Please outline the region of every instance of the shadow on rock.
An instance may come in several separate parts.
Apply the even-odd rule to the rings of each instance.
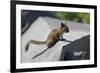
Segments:
[[[60,61],[74,60],[83,60],[90,59],[90,35],[86,35],[88,36],[85,36],[79,39],[72,42],[71,43],[64,46],[63,47],[62,52],[60,57]]]

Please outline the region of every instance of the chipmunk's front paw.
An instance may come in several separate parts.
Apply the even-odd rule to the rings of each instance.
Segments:
[[[63,38],[61,39],[59,40],[61,41],[65,41],[67,40]]]

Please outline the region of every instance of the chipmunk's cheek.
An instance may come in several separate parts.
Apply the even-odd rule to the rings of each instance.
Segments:
[[[69,31],[69,29],[65,29],[65,32],[68,33]]]

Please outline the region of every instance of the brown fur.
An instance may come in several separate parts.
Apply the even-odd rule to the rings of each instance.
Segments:
[[[58,29],[54,29],[49,35],[47,39],[47,44],[48,48],[51,48],[53,46],[59,41],[60,37],[61,36],[62,36],[64,31],[63,30],[62,28],[56,28]]]

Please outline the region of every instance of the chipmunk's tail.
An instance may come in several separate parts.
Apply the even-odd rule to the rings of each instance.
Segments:
[[[36,59],[35,58],[41,55],[49,49],[48,47],[47,49],[46,49],[33,57],[32,59]]]
[[[41,41],[32,40],[28,41],[28,42],[25,47],[25,50],[28,51],[29,44],[31,44],[42,45],[48,43],[45,41]]]
[[[46,44],[46,41],[42,41],[30,40],[29,43],[40,45]]]

